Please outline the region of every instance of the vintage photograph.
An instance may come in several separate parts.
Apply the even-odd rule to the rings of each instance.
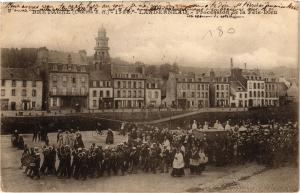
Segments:
[[[298,60],[298,3],[294,1],[248,1],[244,0],[230,1],[212,1],[130,2],[7,2],[1,4],[1,25],[0,30],[1,60],[1,191],[6,192],[294,192],[299,191],[298,116],[299,83]]]

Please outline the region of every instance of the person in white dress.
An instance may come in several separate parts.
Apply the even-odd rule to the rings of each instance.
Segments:
[[[205,155],[204,150],[203,148],[200,148],[199,155],[200,162],[198,170],[198,174],[201,174],[203,170],[204,172],[205,168],[205,167],[208,161],[208,157]]]
[[[181,149],[177,149],[174,158],[172,166],[173,166],[173,169],[171,173],[171,176],[176,177],[180,177],[185,175],[184,172],[184,161],[183,156],[180,150]]]
[[[220,123],[219,122],[218,129],[219,130],[224,130],[224,128],[222,124]]]
[[[205,121],[203,128],[203,130],[208,130],[209,128],[208,123]]]
[[[230,127],[229,121],[227,121],[225,126],[225,130],[231,130],[231,125]]]
[[[219,125],[219,123],[217,119],[216,121],[213,128],[216,129],[218,129]]]
[[[192,126],[192,130],[195,129],[197,129],[197,124],[196,120],[194,120]]]

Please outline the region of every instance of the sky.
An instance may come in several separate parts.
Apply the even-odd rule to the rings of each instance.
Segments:
[[[140,15],[136,16],[122,15],[66,15],[62,16],[56,15],[4,14],[2,16],[0,43],[2,47],[15,47],[19,48],[26,47],[46,47],[53,50],[70,51],[86,50],[89,55],[93,55],[98,28],[102,25],[106,28],[109,39],[110,55],[131,62],[141,61],[147,64],[176,63],[183,66],[204,67],[230,67],[230,58],[233,58],[234,66],[243,67],[245,62],[249,68],[271,68],[280,66],[297,67],[298,52],[297,47],[297,33],[298,25],[297,11],[289,10],[280,10],[277,15],[248,16],[242,19],[206,19],[188,18],[182,15]],[[224,33],[219,37],[220,28]]]

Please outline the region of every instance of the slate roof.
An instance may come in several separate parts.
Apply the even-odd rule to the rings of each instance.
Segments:
[[[69,57],[71,60],[71,64],[75,64],[86,65],[88,64],[88,60],[86,55],[85,53],[84,55],[85,51],[79,51],[78,53],[70,52],[65,52],[53,50],[49,50],[48,55],[48,62],[51,63],[55,63],[68,64],[69,62]]]
[[[90,79],[91,81],[96,80],[111,80],[111,77],[109,73],[104,71],[93,71],[91,72],[90,73]]]
[[[233,89],[236,91],[243,92],[247,91],[245,87],[238,81],[234,81],[230,82],[230,86],[232,90]]]
[[[135,64],[112,64],[111,69],[111,73],[113,78],[119,78],[118,75],[121,74],[139,74],[139,77],[136,77],[136,79],[145,78],[144,69],[143,71],[144,66]],[[131,77],[131,79],[135,79],[133,78]]]
[[[1,79],[4,80],[41,80],[43,79],[32,70],[31,69],[19,68],[1,68]]]

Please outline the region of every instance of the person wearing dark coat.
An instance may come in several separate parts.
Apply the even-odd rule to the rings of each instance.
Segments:
[[[129,172],[131,173],[135,173],[133,174],[137,173],[137,169],[139,160],[139,155],[136,147],[133,147],[131,152],[129,156],[130,170]]]
[[[47,173],[53,175],[55,175],[56,171],[55,165],[56,163],[56,149],[52,146],[47,147],[49,148],[49,164]]]
[[[108,129],[106,140],[106,144],[113,144],[114,142],[114,135],[111,129]]]
[[[97,178],[103,176],[103,163],[104,159],[102,147],[101,146],[97,146],[95,149],[96,157],[95,155],[96,168]]]
[[[112,175],[111,174],[111,168],[112,170],[111,165],[111,152],[109,148],[107,147],[105,147],[104,154],[104,158],[103,165],[104,171],[106,171],[108,176]]]
[[[23,150],[24,148],[24,140],[22,136],[20,136],[18,142],[18,149],[19,149]]]
[[[83,179],[81,180],[85,180],[87,179],[88,169],[88,159],[86,151],[84,151],[83,150],[82,155],[79,160],[79,176]]]
[[[35,176],[37,178],[35,179],[40,179],[39,169],[40,167],[40,163],[41,159],[40,158],[40,154],[38,152],[37,147],[36,150],[34,153],[32,161],[30,164],[31,170],[32,168],[32,174],[31,172],[30,176],[33,180]]]
[[[82,137],[80,133],[76,133],[76,138],[74,142],[74,148],[76,149],[80,148],[84,148],[85,147],[83,142]]]
[[[38,135],[38,128],[35,126],[34,125],[33,131],[33,135],[32,142],[36,142]]]
[[[49,170],[50,162],[50,153],[52,152],[50,152],[48,147],[44,146],[43,149],[43,153],[42,151],[44,159],[42,165],[40,169],[40,173],[44,175],[46,174],[46,170],[48,174]]]
[[[121,175],[124,175],[126,170],[126,162],[125,153],[123,147],[119,146],[117,150],[117,161],[119,168],[121,171]]]

